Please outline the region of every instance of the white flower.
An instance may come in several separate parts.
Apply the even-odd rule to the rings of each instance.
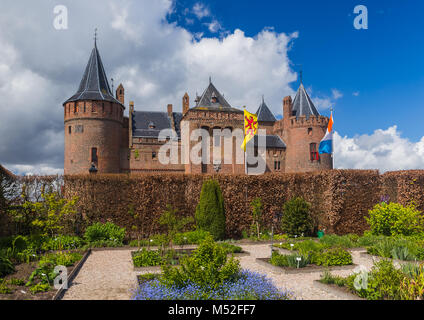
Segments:
[[[22,290],[20,290],[21,293],[26,294],[26,291]]]
[[[293,247],[294,245],[295,244],[291,243],[290,246]]]
[[[280,244],[279,242],[280,246],[284,243],[280,242]]]
[[[150,239],[150,242],[153,242],[153,239]]]

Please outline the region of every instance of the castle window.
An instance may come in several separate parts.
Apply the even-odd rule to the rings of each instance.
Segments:
[[[152,154],[152,159],[155,159],[156,157],[156,152],[153,151]]]
[[[105,113],[105,107],[103,102],[102,105],[102,113]]]
[[[274,161],[274,170],[276,171],[280,171],[280,167],[281,163],[280,161]]]
[[[77,113],[78,111],[77,107],[77,103],[75,103],[74,106],[74,113]]]
[[[71,134],[72,132],[72,127],[70,126],[68,126],[68,133]]]
[[[86,113],[86,102],[84,102],[84,113]]]
[[[317,144],[315,143],[311,143],[310,146],[310,160],[313,161],[319,161],[319,155],[317,149]]]
[[[75,128],[75,133],[83,133],[83,128],[84,130],[83,125],[76,125]]]
[[[98,161],[97,148],[92,148],[91,151],[91,162],[97,165]]]
[[[96,110],[96,107],[94,103],[93,102],[92,108],[92,112],[94,113],[98,112]]]
[[[308,135],[312,135],[312,128],[308,128]]]

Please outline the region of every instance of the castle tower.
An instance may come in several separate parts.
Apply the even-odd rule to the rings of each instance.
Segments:
[[[114,98],[110,88],[97,46],[96,41],[78,89],[74,95],[63,103],[64,111],[65,139],[64,174],[88,174],[93,163],[99,173],[120,173],[120,150],[124,119],[123,114],[124,108],[123,88],[117,87],[122,90],[122,94],[117,93],[120,101]]]
[[[320,155],[318,152],[319,144],[325,134],[328,124],[329,118],[320,115],[306,91],[302,83],[301,83],[293,103],[290,97],[285,97],[283,101],[283,119],[282,123],[283,131],[283,139],[287,146],[286,153],[285,168],[285,172],[303,172],[332,169],[332,160],[330,154],[324,154]]]

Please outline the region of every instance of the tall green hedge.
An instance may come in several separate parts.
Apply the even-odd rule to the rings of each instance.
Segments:
[[[195,215],[197,226],[200,230],[208,231],[212,235],[215,240],[220,240],[225,238],[225,216],[224,201],[219,184],[216,180],[210,179],[203,182],[199,203],[197,204]]]

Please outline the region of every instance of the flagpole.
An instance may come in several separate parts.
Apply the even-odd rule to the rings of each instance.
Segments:
[[[333,130],[334,122],[334,116],[333,114],[334,110],[332,106],[331,109],[331,113],[330,118],[331,116],[333,120],[332,133],[333,133],[332,138],[332,156],[331,154],[332,160],[332,169],[334,169],[334,162],[335,164],[334,159],[334,128]]]

